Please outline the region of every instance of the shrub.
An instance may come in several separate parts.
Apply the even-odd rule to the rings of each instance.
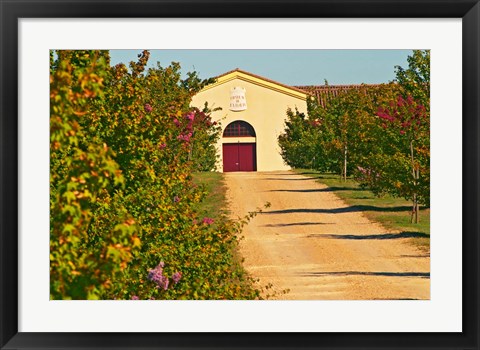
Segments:
[[[193,185],[191,173],[196,169],[210,170],[213,166],[204,159],[215,159],[215,149],[211,147],[220,130],[211,120],[209,114],[189,107],[191,97],[210,81],[202,81],[193,73],[189,73],[187,79],[180,79],[179,64],[146,70],[149,54],[147,50],[140,54],[137,62],[130,63],[130,71],[122,64],[110,68],[108,51],[57,51],[51,58],[51,201],[50,261],[51,299],[249,299],[259,297],[259,292],[252,287],[252,281],[233,259],[233,252],[240,227],[224,219],[214,223],[198,216],[194,209],[206,194]]]

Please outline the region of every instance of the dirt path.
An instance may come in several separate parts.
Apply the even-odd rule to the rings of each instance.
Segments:
[[[370,299],[430,299],[430,255],[421,252],[401,238],[395,238],[395,232],[389,232],[379,224],[369,221],[362,213],[347,205],[325,186],[311,178],[289,172],[253,173],[227,173],[225,177],[230,201],[230,208],[234,216],[243,216],[270,201],[271,206],[252,220],[244,229],[245,238],[241,243],[241,252],[244,256],[246,269],[264,285],[272,283],[279,299],[311,300]],[[291,291],[286,294],[277,293],[286,289]]]

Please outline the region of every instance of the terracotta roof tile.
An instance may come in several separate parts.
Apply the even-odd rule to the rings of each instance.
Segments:
[[[356,89],[376,87],[380,86],[382,84],[352,84],[348,85],[320,85],[298,86],[294,86],[297,88],[303,90],[313,96],[316,97],[320,105],[324,107],[334,98],[353,89]]]

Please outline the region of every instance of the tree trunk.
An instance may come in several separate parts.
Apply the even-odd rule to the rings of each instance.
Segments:
[[[344,178],[345,183],[347,179],[347,147],[345,144],[344,151],[344,168],[343,170]]]
[[[413,195],[412,206],[411,223],[418,223],[419,221],[418,214],[419,206],[417,197],[415,193]]]
[[[414,192],[413,195],[412,204],[412,208],[411,223],[416,223],[416,225],[419,221],[418,213],[419,209],[418,197],[416,192]],[[413,146],[413,140],[411,140],[410,143],[411,158],[413,182],[414,188],[416,188],[419,178],[419,169],[415,169],[414,155]]]
[[[415,219],[415,223],[419,223],[419,207],[418,196],[416,199],[416,207],[415,212],[416,214]],[[419,170],[417,167],[416,174],[416,184],[418,184],[419,178]]]

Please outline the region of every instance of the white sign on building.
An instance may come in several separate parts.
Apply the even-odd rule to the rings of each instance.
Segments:
[[[246,90],[244,88],[240,87],[233,87],[230,91],[230,108],[228,108],[232,111],[242,111],[247,109],[247,106],[245,94]]]

